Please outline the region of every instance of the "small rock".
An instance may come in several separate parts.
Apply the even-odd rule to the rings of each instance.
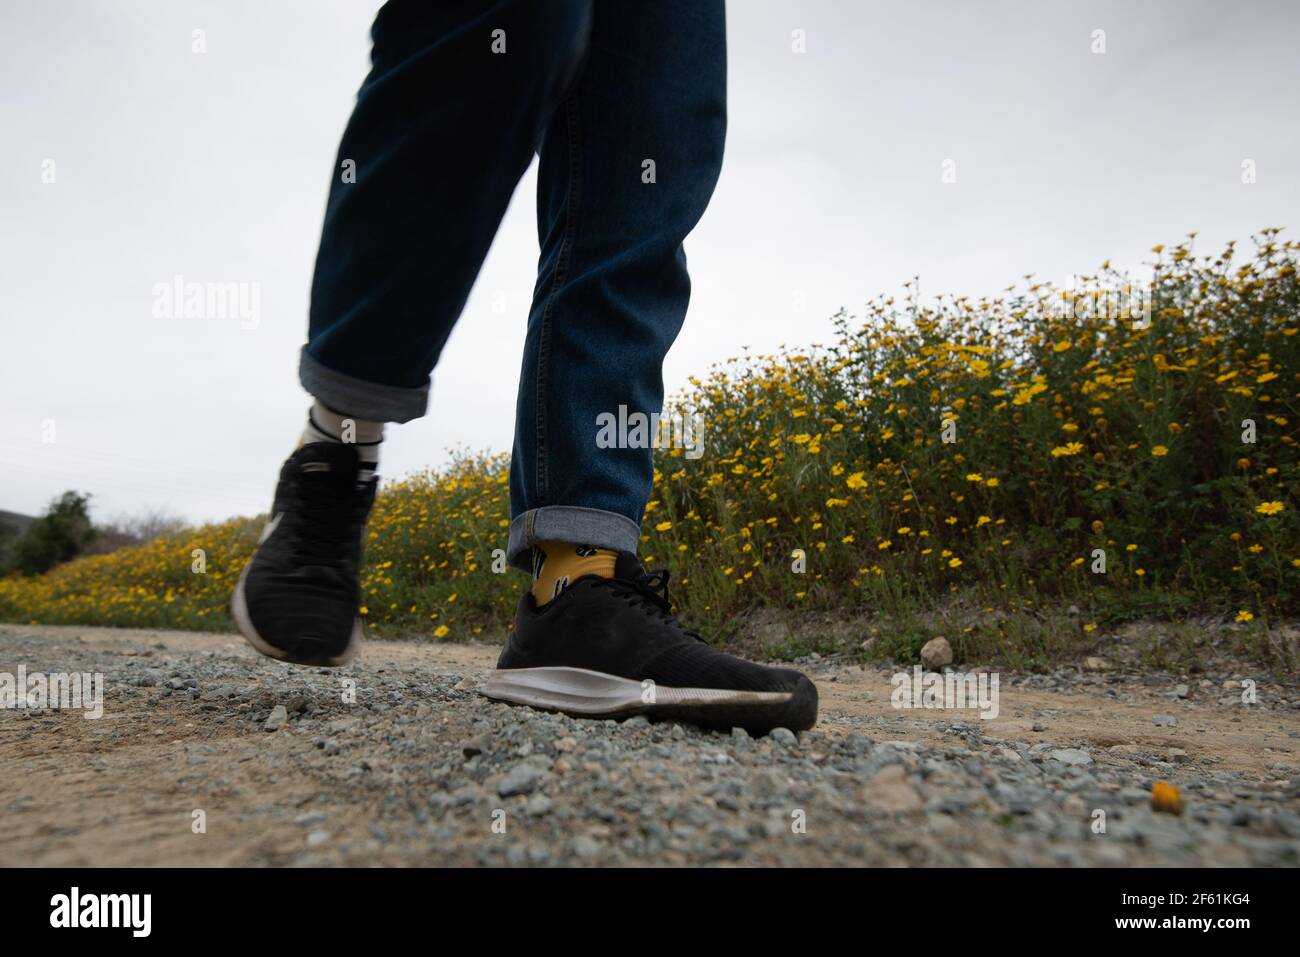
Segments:
[[[464,805],[471,804],[478,800],[481,792],[477,785],[470,783],[459,788],[450,795],[450,800],[453,805]]]
[[[872,777],[863,788],[863,800],[868,807],[889,813],[914,811],[922,808],[924,803],[920,794],[908,779],[906,769],[900,764],[892,764],[883,768]]]
[[[1152,717],[1153,724],[1159,726],[1170,727],[1178,725],[1178,719],[1174,716],[1162,714],[1157,714]]]
[[[317,847],[328,843],[331,837],[329,832],[322,830],[315,830],[308,833],[306,840],[307,847]]]
[[[950,644],[944,637],[940,636],[930,640],[922,648],[920,654],[921,662],[924,667],[931,670],[935,670],[953,662],[953,652]]]
[[[1069,765],[1087,765],[1093,763],[1091,755],[1081,749],[1073,748],[1052,750],[1048,755],[1048,759]]]
[[[858,732],[852,732],[847,736],[846,741],[849,748],[856,754],[865,754],[871,751],[874,746],[874,743],[871,738]]]
[[[773,742],[786,747],[793,747],[797,745],[798,741],[797,737],[794,732],[789,729],[783,727],[779,727],[769,731],[769,736]]]
[[[287,724],[288,720],[288,712],[284,705],[276,705],[272,710],[264,725],[264,731],[273,732],[278,730]]]
[[[536,817],[546,815],[552,810],[553,803],[545,794],[537,793],[531,796],[528,801],[525,809],[525,813],[530,816]]]
[[[500,796],[505,797],[533,792],[545,777],[545,771],[534,763],[522,762],[513,767],[499,782],[497,789]]]
[[[1190,687],[1186,684],[1179,684],[1174,687],[1173,693],[1176,698],[1183,699],[1187,699],[1190,695]]]
[[[1094,671],[1108,671],[1112,669],[1112,665],[1107,659],[1096,656],[1089,656],[1084,659],[1083,666],[1085,670]]]

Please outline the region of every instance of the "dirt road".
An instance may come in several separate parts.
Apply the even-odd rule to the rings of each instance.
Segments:
[[[476,691],[495,658],[496,646],[369,642],[358,663],[333,671],[297,669],[260,657],[236,636],[90,628],[0,625],[0,681],[6,673],[102,673],[106,680],[102,718],[87,721],[83,710],[0,709],[0,865],[623,864],[1121,865],[1142,863],[1295,865],[1300,856],[1300,690],[1246,674],[1134,675],[1066,669],[1049,676],[999,675],[998,716],[986,721],[974,711],[893,707],[890,669],[865,669],[825,659],[801,663],[821,689],[822,722],[810,733],[752,738],[667,724],[576,720],[493,704]],[[1184,803],[1181,816],[1151,810],[1151,787],[1156,780],[1175,783]]]

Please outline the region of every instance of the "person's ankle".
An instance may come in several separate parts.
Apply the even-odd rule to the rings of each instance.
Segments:
[[[359,418],[332,409],[317,399],[309,410],[306,425],[299,441],[299,446],[317,442],[327,442],[353,445],[358,453],[361,469],[359,476],[360,480],[367,480],[373,476],[378,466],[380,446],[383,440],[384,422]]]
[[[540,608],[560,595],[571,584],[582,577],[594,575],[607,578],[614,577],[617,555],[616,551],[589,545],[568,543],[556,541],[537,542],[532,548],[533,572],[532,595]]]

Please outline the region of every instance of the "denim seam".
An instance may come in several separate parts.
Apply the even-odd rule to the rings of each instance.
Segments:
[[[566,128],[569,152],[569,174],[566,192],[564,232],[553,271],[551,286],[541,319],[536,374],[536,472],[537,496],[539,507],[549,504],[546,421],[546,391],[549,373],[549,352],[553,307],[561,285],[567,277],[571,248],[576,230],[578,199],[581,184],[577,129],[578,119],[577,96],[573,94],[565,100]]]

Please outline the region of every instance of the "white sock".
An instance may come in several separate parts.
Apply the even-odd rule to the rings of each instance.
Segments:
[[[316,399],[308,413],[308,421],[301,438],[300,445],[316,442],[330,442],[356,445],[361,461],[361,470],[358,477],[360,481],[368,481],[375,473],[379,459],[379,452],[383,437],[384,422],[358,418],[334,411]]]

